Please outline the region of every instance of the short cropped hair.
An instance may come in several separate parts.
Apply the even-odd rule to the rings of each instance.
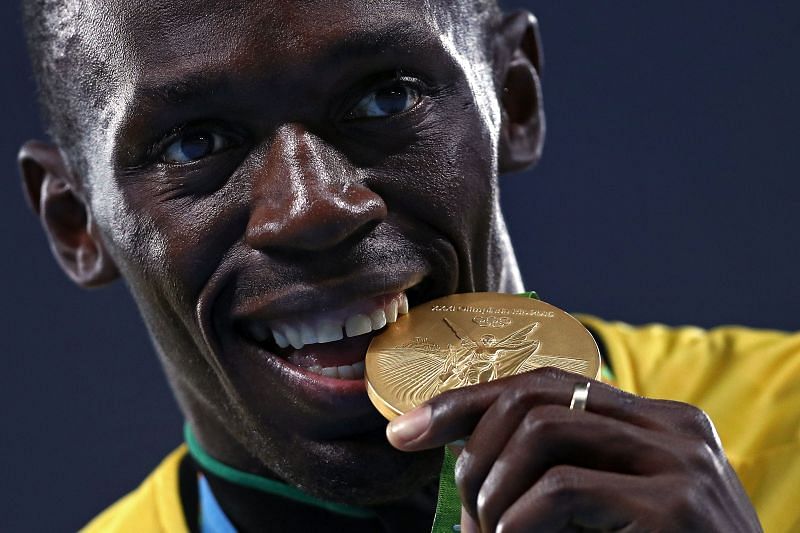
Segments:
[[[108,62],[99,51],[85,45],[81,31],[81,25],[99,23],[103,19],[97,18],[97,11],[104,9],[103,0],[22,0],[23,24],[37,91],[41,119],[48,136],[66,152],[82,172],[83,166],[80,133],[90,130],[92,117],[87,115],[87,110],[102,110],[108,99],[106,81],[110,79]],[[500,18],[499,0],[444,0],[449,8],[459,7],[469,9],[469,15],[458,15],[476,17],[482,27],[493,26]]]

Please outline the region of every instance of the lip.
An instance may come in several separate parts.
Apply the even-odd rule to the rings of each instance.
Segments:
[[[354,434],[383,433],[386,422],[369,400],[364,379],[344,379],[328,377],[297,365],[280,355],[237,334],[233,345],[242,362],[240,367],[251,368],[255,363],[257,371],[246,371],[246,379],[238,383],[252,390],[250,397],[265,405],[269,401],[266,394],[260,399],[265,383],[286,391],[280,394],[290,402],[296,402],[309,416],[293,418],[293,422],[299,431],[316,440],[334,440],[344,438],[352,438]],[[354,337],[327,344],[332,345],[358,338]],[[366,346],[362,346],[361,353],[366,353]],[[362,336],[370,339],[375,334]]]
[[[348,402],[348,396],[363,396],[366,392],[366,387],[363,379],[345,379],[333,378],[312,372],[274,354],[253,345],[254,351],[263,357],[266,353],[270,361],[280,365],[281,372],[291,378],[295,387],[300,387],[313,397],[321,398],[333,396]]]
[[[198,308],[199,318],[207,320],[208,329],[202,326],[212,353],[216,354],[218,370],[233,380],[237,388],[247,390],[248,403],[267,405],[279,394],[308,414],[317,413],[309,417],[295,417],[291,423],[305,427],[304,433],[324,440],[341,438],[365,431],[382,431],[385,421],[370,403],[363,379],[339,379],[320,375],[294,364],[273,351],[254,343],[241,334],[235,326],[239,320],[268,320],[283,319],[314,311],[335,309],[361,301],[396,294],[426,283],[429,269],[412,272],[398,272],[389,266],[376,270],[312,285],[304,283],[295,284],[283,291],[248,298],[238,302],[224,303],[231,296],[218,293],[206,305]],[[230,286],[234,276],[228,275],[212,282],[216,287]]]
[[[235,395],[266,425],[282,424],[315,440],[349,438],[362,433],[382,432],[386,422],[369,401],[363,379],[343,380],[320,375],[293,364],[275,353],[254,344],[237,332],[236,322],[243,319],[271,320],[301,315],[310,311],[331,310],[362,300],[405,291],[411,306],[455,291],[458,283],[459,261],[454,249],[444,239],[432,239],[427,250],[427,258],[417,262],[413,268],[401,268],[388,261],[367,269],[360,269],[353,275],[339,277],[320,282],[302,282],[284,285],[285,289],[276,291],[274,287],[260,295],[244,295],[236,292],[254,283],[241,286],[239,262],[229,262],[211,276],[197,302],[196,318],[206,349],[208,363],[219,378],[237,391]],[[264,407],[277,402],[293,405],[274,410]]]
[[[247,320],[270,320],[287,319],[310,312],[329,311],[360,301],[403,292],[417,285],[427,276],[428,272],[394,273],[383,271],[374,271],[343,279],[335,279],[319,284],[298,283],[278,293],[247,298],[235,305],[231,312],[232,321]]]
[[[271,386],[285,390],[280,394],[289,403],[296,403],[306,416],[291,416],[288,420],[296,430],[316,440],[334,440],[351,436],[355,433],[382,431],[386,422],[369,401],[364,380],[347,380],[332,378],[313,373],[259,347],[246,341],[240,337],[237,341],[239,354],[250,362],[256,362],[256,371],[247,363],[248,377],[238,384],[249,390],[247,396],[266,405],[269,397],[261,397],[263,384],[272,382]],[[273,378],[265,380],[268,374]]]
[[[232,333],[222,340],[223,352],[218,352],[225,358],[220,363],[240,394],[245,397],[250,405],[274,405],[276,400],[295,406],[288,411],[282,410],[258,413],[270,424],[292,425],[297,431],[317,440],[331,440],[350,436],[355,430],[376,431],[384,427],[386,423],[369,401],[363,379],[353,380],[337,379],[313,373],[249,341],[242,336]]]

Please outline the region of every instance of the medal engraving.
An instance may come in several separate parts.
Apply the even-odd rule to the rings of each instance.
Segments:
[[[490,293],[473,293],[450,296],[417,307],[373,340],[367,353],[365,378],[370,397],[378,409],[389,419],[418,406],[444,391],[478,384],[547,366],[559,368],[589,377],[597,377],[601,360],[594,340],[586,329],[571,316],[546,303],[511,295]]]

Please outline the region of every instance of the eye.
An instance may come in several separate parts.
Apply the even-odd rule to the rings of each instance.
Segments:
[[[170,163],[185,163],[195,161],[229,148],[232,144],[231,140],[221,134],[209,131],[198,131],[184,134],[168,146],[164,152],[163,161]]]
[[[420,91],[407,82],[397,81],[396,82],[373,91],[360,100],[349,114],[347,118],[376,118],[392,116],[403,112],[413,107],[417,104],[421,96]]]

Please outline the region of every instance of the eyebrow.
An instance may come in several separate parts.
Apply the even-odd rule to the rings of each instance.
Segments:
[[[339,64],[354,59],[389,52],[409,54],[413,49],[430,51],[430,46],[437,41],[432,33],[420,30],[420,26],[402,22],[375,30],[358,31],[330,47],[317,57],[313,58],[310,64]],[[148,109],[157,109],[163,107],[188,106],[197,101],[207,100],[216,93],[231,91],[234,79],[229,72],[203,70],[186,74],[179,78],[172,79],[160,84],[150,85],[143,84],[137,91],[137,107]]]
[[[190,73],[179,79],[174,79],[159,85],[141,87],[137,98],[144,107],[175,106],[185,104],[204,99],[218,92],[223,91],[230,86],[231,80],[229,76],[219,73],[205,71],[201,72]]]
[[[418,25],[413,25],[407,22],[402,22],[385,27],[378,31],[363,31],[355,32],[345,40],[335,45],[323,55],[321,61],[334,61],[372,54],[376,52],[389,50],[400,51],[407,51],[410,47],[419,48],[426,44],[431,44],[433,35],[421,30]]]

